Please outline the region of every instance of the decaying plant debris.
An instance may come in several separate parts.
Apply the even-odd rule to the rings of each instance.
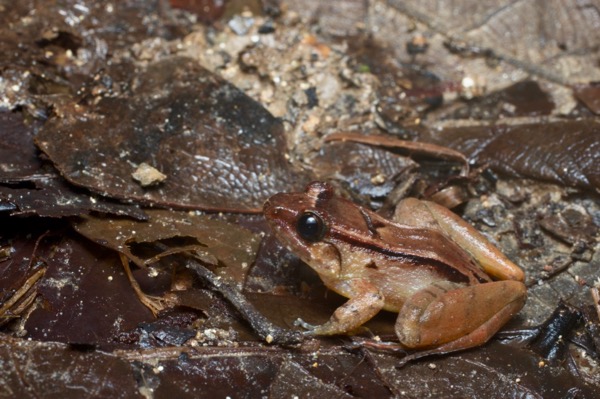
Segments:
[[[5,371],[0,378],[0,397],[193,396],[270,397],[323,395],[345,397],[593,397],[600,386],[598,296],[600,209],[600,132],[597,101],[598,8],[581,8],[553,0],[541,11],[525,2],[503,3],[454,2],[452,11],[431,2],[360,0],[324,2],[250,1],[124,1],[115,3],[72,0],[56,3],[31,0],[0,3],[0,256],[0,355]],[[393,340],[393,314],[378,315],[358,336],[303,340],[293,323],[298,316],[310,323],[323,323],[344,299],[326,290],[316,275],[273,238],[260,213],[264,199],[279,191],[300,191],[309,180],[330,180],[341,194],[388,215],[399,198],[410,195],[443,201],[480,230],[526,272],[529,297],[526,306],[499,337],[483,347],[446,356],[425,359],[397,368],[399,354],[371,351],[360,342],[374,337]],[[144,188],[132,175],[144,163],[165,177]],[[529,343],[516,341],[511,329],[531,338]],[[149,298],[157,317],[140,300],[140,294]],[[137,295],[122,265],[130,265]]]

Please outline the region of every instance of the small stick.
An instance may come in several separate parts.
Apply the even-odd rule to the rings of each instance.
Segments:
[[[46,272],[46,268],[42,268],[38,270],[24,282],[24,283],[13,295],[8,301],[7,300],[1,308],[0,306],[0,317],[3,317],[5,313],[21,299],[35,284]]]
[[[264,340],[268,343],[295,344],[302,342],[302,334],[297,331],[283,329],[273,324],[250,303],[240,290],[230,283],[217,276],[211,271],[198,262],[192,259],[187,259],[186,263],[186,267],[194,272],[206,283],[213,289],[221,294],[240,314],[250,325],[255,332]]]
[[[346,132],[332,133],[325,138],[325,142],[338,141],[350,141],[359,143],[405,150],[410,153],[429,156],[430,157],[457,162],[462,164],[461,176],[467,176],[469,173],[469,164],[467,158],[461,152],[446,147],[430,143],[410,141],[398,139],[381,135],[363,135],[355,133]]]

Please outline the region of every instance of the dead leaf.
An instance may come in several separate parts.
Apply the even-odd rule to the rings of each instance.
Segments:
[[[110,219],[87,216],[74,223],[75,229],[81,234],[102,245],[124,254],[138,266],[143,267],[156,261],[163,256],[179,252],[194,253],[203,261],[207,255],[218,262],[217,273],[228,277],[239,284],[243,284],[247,272],[254,261],[260,240],[258,236],[243,228],[206,216],[183,212],[160,210],[148,210],[149,220],[144,222],[122,219]],[[134,246],[138,244],[156,244],[171,239],[181,239],[164,248],[158,248],[152,253],[137,252]]]
[[[109,197],[166,206],[210,210],[258,212],[266,198],[284,189],[289,181],[303,182],[307,178],[294,171],[285,156],[285,141],[282,124],[260,105],[228,82],[205,69],[191,58],[173,57],[151,63],[140,71],[127,64],[114,66],[113,73],[126,74],[119,83],[131,89],[117,97],[98,97],[92,104],[48,121],[36,138],[36,143],[51,159],[64,177],[72,183]],[[143,188],[131,178],[138,164],[150,161],[167,179],[158,186]]]

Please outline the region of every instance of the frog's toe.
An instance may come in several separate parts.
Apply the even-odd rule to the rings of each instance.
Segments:
[[[308,323],[303,320],[300,317],[293,322],[294,327],[300,327],[306,330],[302,333],[305,335],[311,335],[312,331],[316,328],[316,326]]]

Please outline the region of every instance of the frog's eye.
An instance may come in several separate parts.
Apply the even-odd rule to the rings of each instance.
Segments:
[[[297,224],[297,231],[300,236],[307,241],[312,242],[316,242],[321,240],[325,234],[326,228],[325,224],[320,216],[310,211],[305,211],[299,218]]]

